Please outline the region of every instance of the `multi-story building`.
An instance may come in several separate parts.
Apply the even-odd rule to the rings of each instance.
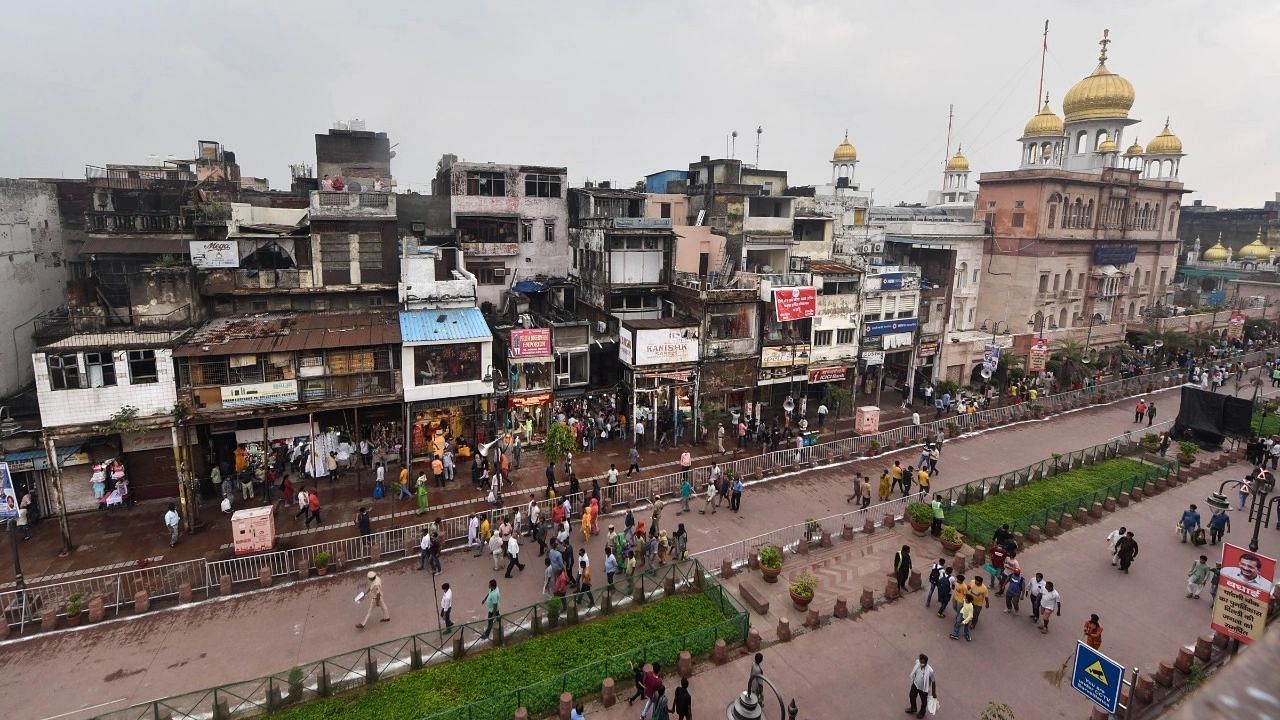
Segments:
[[[726,237],[726,255],[723,267],[711,269],[726,278],[735,269],[753,272],[784,272],[794,239],[792,222],[795,198],[783,195],[787,188],[787,172],[754,168],[736,159],[713,159],[703,155],[701,160],[690,164],[688,180],[689,210],[696,224],[708,225]]]
[[[859,304],[863,272],[851,265],[830,260],[810,260],[806,269],[812,274],[816,295],[816,312],[813,322],[812,346],[807,373],[807,397],[812,401],[820,401],[827,387],[833,384],[852,389],[858,366],[861,318]]]
[[[577,307],[588,320],[609,322],[615,334],[617,321],[623,319],[657,318],[661,316],[660,303],[665,300],[670,287],[675,239],[670,218],[654,218],[645,216],[646,195],[638,192],[612,189],[603,184],[599,187],[576,188],[569,191],[569,233],[572,256],[569,275],[577,282]]]
[[[1106,67],[1106,43],[1097,67],[1065,95],[1061,120],[1047,104],[1028,123],[1021,140],[1022,158],[1019,169],[982,173],[976,213],[991,230],[977,316],[1016,326],[1026,322],[1024,315],[1038,313],[1058,328],[1081,328],[1140,319],[1149,308],[1163,302],[1177,262],[1179,201],[1185,190],[1178,178],[1182,144],[1167,128],[1144,149],[1135,143],[1121,156],[1124,129],[1138,121],[1128,116],[1135,97],[1132,84]],[[1098,330],[1091,333],[1097,346]],[[1019,316],[1008,317],[1017,308]]]
[[[571,261],[568,242],[567,169],[562,167],[460,162],[447,154],[440,162],[440,170],[433,184],[433,193],[449,197],[452,223],[469,264],[467,269],[477,277],[480,305],[502,313],[515,284],[522,281],[566,277]]]

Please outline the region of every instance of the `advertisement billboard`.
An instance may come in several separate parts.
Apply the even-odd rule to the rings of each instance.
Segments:
[[[1126,247],[1099,247],[1094,250],[1093,261],[1093,265],[1123,265],[1135,262],[1137,253],[1137,247],[1133,246]]]
[[[625,327],[620,328],[619,339],[619,356],[622,361],[632,366],[656,365],[674,363],[697,362],[699,358],[699,335],[697,326],[690,327],[631,330]]]
[[[1028,366],[1029,371],[1034,372],[1042,372],[1046,370],[1047,361],[1049,353],[1048,346],[1048,342],[1042,338],[1038,338],[1033,340],[1030,351]]]
[[[0,520],[12,520],[17,518],[18,512],[18,499],[7,462],[0,462]]]
[[[1250,643],[1262,637],[1265,629],[1267,612],[1274,590],[1276,559],[1227,543],[1223,547],[1218,589],[1214,602],[1211,625],[1212,629],[1245,643]]]
[[[866,322],[864,325],[864,335],[871,337],[898,333],[913,332],[918,328],[918,318],[903,318],[899,319]]]
[[[762,348],[760,366],[765,367],[799,367],[808,366],[810,359],[810,346],[806,344],[799,344],[795,345],[769,346]]]
[[[830,367],[808,369],[808,382],[811,384],[844,381],[846,374],[846,368],[844,366]]]
[[[298,402],[298,382],[291,380],[225,386],[220,388],[223,408],[237,408],[277,404],[288,402]]]
[[[217,240],[215,241],[189,241],[191,261],[194,268],[239,268],[240,262],[237,240]]]
[[[532,329],[515,329],[510,332],[509,357],[513,359],[522,358],[549,358],[552,354],[552,331],[548,328],[536,328]]]
[[[773,290],[773,296],[776,313],[776,317],[779,322],[786,322],[816,317],[816,287],[794,287]]]
[[[1243,338],[1246,316],[1242,311],[1234,310],[1231,313],[1227,334],[1228,339],[1233,340],[1239,340]]]
[[[987,344],[984,349],[982,364],[983,369],[988,372],[994,374],[998,368],[1001,348],[997,345],[993,344]]]

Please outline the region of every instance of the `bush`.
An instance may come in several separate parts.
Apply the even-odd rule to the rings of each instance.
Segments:
[[[941,535],[941,540],[946,543],[951,544],[962,544],[964,541],[964,537],[953,525],[945,525],[942,530]]]
[[[332,558],[331,552],[323,551],[318,553],[314,556],[313,563],[316,568],[322,569],[327,568]]]
[[[1200,452],[1200,448],[1196,443],[1188,441],[1183,441],[1178,443],[1179,455],[1193,458]]]
[[[1151,466],[1128,459],[1120,458],[1065,472],[994,495],[963,508],[969,522],[966,528],[971,537],[979,531],[974,526],[979,524],[990,525],[991,532],[1008,522],[1014,530],[1025,532],[1027,525],[1034,521],[1031,517],[1048,509],[1081,498],[1150,470]]]
[[[813,597],[816,589],[817,580],[815,576],[806,569],[789,584],[790,592],[802,597]]]
[[[516,696],[506,694],[521,688],[521,701],[534,717],[555,711],[562,690],[581,696],[598,691],[604,676],[629,681],[630,671],[619,657],[645,647],[645,655],[634,658],[640,662],[660,662],[674,667],[679,652],[684,649],[707,651],[715,639],[710,629],[725,620],[715,603],[702,594],[670,597],[636,609],[501,648],[467,656],[462,660],[433,665],[377,684],[363,691],[310,703],[271,715],[284,720],[414,720],[473,703],[486,703],[474,714],[486,717],[512,716],[515,710]],[[706,628],[709,632],[690,639],[688,649],[669,641],[654,642],[655,638],[673,638]]]
[[[771,545],[767,545],[760,548],[758,555],[761,566],[773,569],[781,568],[782,564],[782,558],[781,554],[777,548]]]
[[[908,504],[906,509],[906,513],[911,520],[917,524],[931,524],[933,516],[931,505],[919,502],[913,502]]]

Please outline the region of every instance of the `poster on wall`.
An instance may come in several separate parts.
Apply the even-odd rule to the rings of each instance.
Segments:
[[[984,349],[982,364],[983,369],[993,374],[997,371],[999,363],[1001,349],[998,345],[992,344],[987,344]]]
[[[633,366],[640,366],[676,363],[697,362],[699,358],[699,329],[695,326],[675,328],[641,329],[633,331],[624,327],[619,330],[619,356],[622,361]]]
[[[17,518],[18,512],[18,499],[7,462],[0,462],[0,520],[12,520]]]
[[[198,268],[237,268],[240,264],[238,245],[237,240],[217,240],[215,241],[190,241],[189,243],[192,266]]]
[[[1218,590],[1214,602],[1211,625],[1214,630],[1245,643],[1250,643],[1261,638],[1265,630],[1268,609],[1274,590],[1276,559],[1227,543],[1223,548]]]
[[[532,329],[515,329],[510,332],[510,358],[550,357],[552,353],[552,341],[551,328],[536,328]]]
[[[773,290],[777,322],[787,322],[816,317],[816,287],[793,287]]]
[[[1236,310],[1232,310],[1227,333],[1228,340],[1239,340],[1243,338],[1246,316],[1242,311]]]
[[[1042,338],[1038,338],[1032,341],[1028,366],[1029,371],[1034,372],[1042,372],[1046,370],[1048,354],[1048,342]]]

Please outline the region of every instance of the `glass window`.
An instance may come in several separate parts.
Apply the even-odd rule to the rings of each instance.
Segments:
[[[68,353],[64,354],[48,354],[46,360],[49,371],[51,388],[55,390],[74,389],[81,389],[78,359],[77,353]]]
[[[837,334],[837,343],[842,344],[849,344],[855,342],[855,329],[851,328],[847,328],[845,329],[840,329]]]
[[[539,174],[528,174],[525,181],[525,195],[531,197],[557,198],[561,197],[561,177],[557,175]]]
[[[510,387],[512,391],[524,391],[546,389],[551,388],[552,374],[552,362],[527,362],[525,363],[513,363],[509,365]]]
[[[585,384],[588,380],[588,356],[585,351],[560,353],[555,356],[556,387],[562,387],[572,385]]]
[[[480,343],[475,343],[426,346],[414,347],[414,376],[416,386],[477,380],[481,379]]]
[[[506,196],[506,177],[504,173],[497,172],[467,171],[467,195],[476,196],[495,196],[499,197]]]
[[[154,350],[146,349],[142,350],[128,350],[128,360],[131,384],[153,383],[158,382],[157,364]]]
[[[832,344],[833,331],[829,330],[824,330],[814,332],[814,346],[824,346]]]
[[[555,242],[555,224],[551,221],[544,221],[544,239],[548,242]]]
[[[85,352],[85,358],[88,386],[92,388],[112,386],[117,385],[113,354],[109,351]]]

